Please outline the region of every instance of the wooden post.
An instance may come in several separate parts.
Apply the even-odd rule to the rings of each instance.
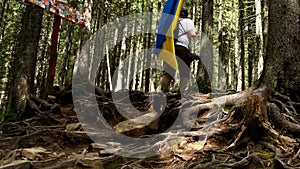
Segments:
[[[58,53],[57,54],[58,40],[59,32],[61,21],[61,17],[55,14],[53,26],[53,30],[51,40],[50,55],[48,72],[47,77],[45,98],[47,98],[49,94],[53,93],[52,92],[54,81],[55,74],[56,70],[57,59]]]
[[[48,72],[47,73],[47,77],[45,93],[43,93],[42,97],[46,99],[48,95],[52,93],[53,87],[56,68],[58,53],[57,54],[59,30],[61,22],[61,18],[63,18],[74,23],[78,25],[80,25],[84,24],[85,20],[84,15],[76,10],[76,9],[71,7],[67,5],[68,0],[53,0],[49,1],[33,0],[26,0],[30,3],[46,10],[54,14],[55,14],[52,33],[50,50],[49,55],[50,55]]]

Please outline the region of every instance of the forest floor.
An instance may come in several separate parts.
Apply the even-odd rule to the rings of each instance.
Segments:
[[[198,112],[197,121],[189,132],[184,133],[185,139],[179,142],[170,150],[158,155],[141,159],[118,156],[108,152],[105,148],[88,137],[77,117],[73,104],[69,102],[54,104],[52,108],[43,109],[37,104],[41,111],[35,113],[21,121],[12,123],[0,123],[0,169],[38,169],[47,168],[52,169],[101,168],[105,169],[124,168],[160,168],[164,169],[183,168],[183,169],[190,168],[247,168],[251,169],[258,168],[300,168],[300,151],[299,147],[300,139],[284,133],[280,131],[276,139],[270,139],[270,137],[251,138],[251,134],[245,132],[239,134],[243,127],[240,123],[244,117],[241,112],[248,111],[244,108],[235,109],[235,113],[231,113],[234,107],[230,106],[225,106],[220,109],[209,107],[208,103],[212,102],[212,94],[194,96],[188,103],[180,98],[179,94],[169,94],[167,105],[165,112],[156,124],[162,126],[155,129],[162,131],[169,127],[165,120],[174,116],[183,105],[188,105],[192,108],[194,103],[198,104],[197,112]],[[107,119],[110,124],[115,126],[120,123],[126,121],[122,118],[118,118],[112,102],[103,98],[98,98],[100,107],[102,107],[103,113],[114,114],[111,119]],[[151,109],[150,103],[148,95],[140,92],[133,92],[130,98],[134,106],[141,110]],[[207,120],[208,116],[216,116],[220,123],[232,126],[225,129],[223,125],[218,127],[210,137],[203,132],[203,128],[208,127],[203,121]],[[143,136],[151,133],[147,127],[142,127],[137,130],[133,129],[124,133],[128,135]],[[98,135],[107,137],[106,133],[99,132]],[[257,128],[257,133],[261,133],[260,128]],[[230,116],[235,116],[228,122]],[[236,141],[238,137],[238,144]]]

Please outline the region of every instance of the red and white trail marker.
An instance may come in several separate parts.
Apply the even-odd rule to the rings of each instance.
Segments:
[[[28,2],[29,2],[44,9],[48,11],[72,22],[79,25],[83,24],[85,20],[84,15],[75,9],[67,5],[67,0],[28,0]]]
[[[55,75],[57,60],[57,51],[59,32],[61,22],[61,18],[63,18],[72,22],[78,25],[80,25],[84,24],[85,20],[84,15],[75,9],[67,5],[67,0],[28,0],[28,2],[32,4],[42,8],[54,14],[53,30],[51,40],[50,52],[49,65],[49,70],[48,68],[46,87],[45,97],[52,93],[54,79]]]

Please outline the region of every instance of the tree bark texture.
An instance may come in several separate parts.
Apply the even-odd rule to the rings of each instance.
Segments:
[[[209,44],[211,41],[212,44],[213,40],[213,7],[214,3],[213,0],[207,0],[203,5],[202,18],[203,22],[202,27],[202,31],[207,38],[208,38],[210,42],[204,44],[205,45],[201,48],[206,49],[201,51],[200,55],[204,56],[200,59],[203,61],[199,62],[198,66],[197,75],[197,82],[199,85],[199,89],[200,91],[205,93],[209,92],[209,89],[211,85],[211,83],[213,79],[213,57],[212,52],[210,48],[210,44]],[[207,63],[204,65],[202,62],[203,62]]]
[[[244,34],[244,30],[245,22],[244,24],[245,11],[244,13],[245,7],[244,2],[243,0],[239,0],[239,50],[240,62],[239,60],[240,65],[239,78],[238,83],[240,84],[238,85],[240,90],[245,90],[245,53]]]
[[[288,95],[291,99],[296,101],[300,101],[300,73],[299,69],[300,59],[300,29],[299,12],[300,14],[299,0],[269,0],[269,26],[268,37],[267,54],[265,62],[263,74],[261,80],[262,84],[283,94]]]
[[[41,29],[43,16],[43,10],[32,5],[28,5],[25,10],[22,17],[22,26],[17,40],[17,44],[15,47],[15,52],[13,55],[13,61],[11,66],[9,82],[8,97],[8,103],[7,108],[11,113],[14,120],[19,114],[19,113],[24,111],[26,104],[26,100],[29,99],[29,93],[35,93],[35,86],[34,81],[35,75],[35,71],[37,59],[38,44],[40,36]]]

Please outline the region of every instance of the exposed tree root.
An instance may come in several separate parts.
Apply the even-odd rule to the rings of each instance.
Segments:
[[[291,117],[289,115],[285,115],[284,116],[283,111],[286,110],[286,107],[282,107],[281,109],[274,103],[270,103],[271,104],[268,104],[269,112],[268,114],[272,123],[277,127],[285,130],[290,133],[297,135],[299,135],[300,133],[300,126],[298,122]],[[291,121],[292,120],[295,122],[292,122],[286,119],[287,118],[289,118],[289,116]]]
[[[236,147],[238,143],[243,137],[243,135],[246,135],[246,137],[252,137],[252,139],[257,139],[255,138],[262,137],[264,133],[265,135],[265,131],[268,131],[267,117],[266,112],[266,105],[264,100],[260,96],[254,95],[247,98],[249,99],[245,102],[244,117],[241,128],[234,141],[232,144],[225,148],[225,151],[229,150],[232,148]],[[247,138],[247,141],[251,139]]]
[[[213,160],[207,163],[203,163],[198,165],[193,164],[191,168],[214,168],[218,167],[225,168],[249,168],[249,164],[256,163],[259,168],[291,168],[299,167],[299,147],[299,112],[295,105],[299,105],[293,102],[287,97],[278,93],[275,94],[273,100],[269,101],[271,96],[264,87],[256,89],[250,89],[241,93],[222,97],[214,99],[211,103],[201,104],[188,109],[189,110],[199,109],[199,112],[203,111],[216,110],[224,105],[228,106],[232,106],[232,108],[227,116],[219,121],[218,129],[215,132],[211,137],[214,141],[208,140],[209,144],[212,143],[225,146],[223,150],[224,152],[235,151],[249,145],[250,143],[262,145],[262,149],[266,149],[268,151],[263,150],[262,153],[271,154],[275,154],[277,158],[271,159],[260,158],[261,154],[253,153],[249,154],[241,160],[230,163],[224,163],[225,160]],[[227,135],[228,136],[227,140],[231,138],[231,143],[228,147],[224,142],[224,139],[219,139]],[[215,124],[207,124],[211,126]],[[216,143],[217,140],[223,140],[220,141]],[[231,158],[228,157],[226,161]]]
[[[230,168],[243,168],[247,167],[250,163],[254,164],[253,163],[259,164],[261,165],[256,165],[256,167],[261,168],[265,168],[265,166],[263,160],[260,159],[257,155],[253,153],[254,154],[251,154],[244,158],[240,161],[232,163],[226,164],[222,163],[224,164],[219,164],[219,166],[225,168],[225,167]]]
[[[35,116],[19,122],[1,125],[1,129],[6,137],[0,136],[2,144],[0,153],[3,158],[0,165],[10,164],[15,167],[32,168],[93,168],[97,167],[132,168],[211,168],[241,168],[245,169],[262,168],[300,168],[299,131],[299,103],[295,103],[285,96],[278,93],[269,96],[265,88],[251,88],[243,92],[229,95],[220,95],[216,98],[208,98],[215,94],[194,96],[194,100],[187,102],[183,100],[178,101],[178,95],[168,96],[168,106],[159,121],[160,125],[159,131],[163,131],[168,125],[169,116],[176,117],[179,109],[183,110],[182,117],[186,126],[194,125],[193,131],[178,133],[165,133],[165,139],[152,145],[150,149],[160,147],[162,151],[176,137],[185,135],[187,139],[162,155],[144,159],[127,159],[110,154],[101,149],[87,149],[92,141],[82,132],[73,132],[65,131],[65,126],[71,122],[77,123],[74,113],[72,107],[64,108],[62,112],[71,111],[61,115],[55,111],[55,105],[36,98],[31,98],[30,109],[35,112]],[[113,104],[117,104],[126,108],[126,104],[122,101],[125,97],[120,97],[117,103],[106,97],[99,96],[98,100],[101,111],[111,126],[115,126],[126,118],[119,115]],[[23,147],[33,147],[37,145],[59,153],[49,154],[48,157],[39,161],[28,161],[14,162],[22,157],[19,152]],[[130,97],[133,105],[139,110],[146,110],[151,108],[149,96],[140,92],[131,92]],[[198,112],[197,124],[192,124],[190,118],[191,112]],[[150,147],[141,146],[129,153],[143,153]],[[153,131],[147,132],[140,136],[147,136]],[[204,122],[211,118],[215,120],[208,123]],[[9,145],[11,146],[11,150],[4,150]],[[70,153],[75,148],[77,153]],[[68,151],[66,156],[65,151]]]

